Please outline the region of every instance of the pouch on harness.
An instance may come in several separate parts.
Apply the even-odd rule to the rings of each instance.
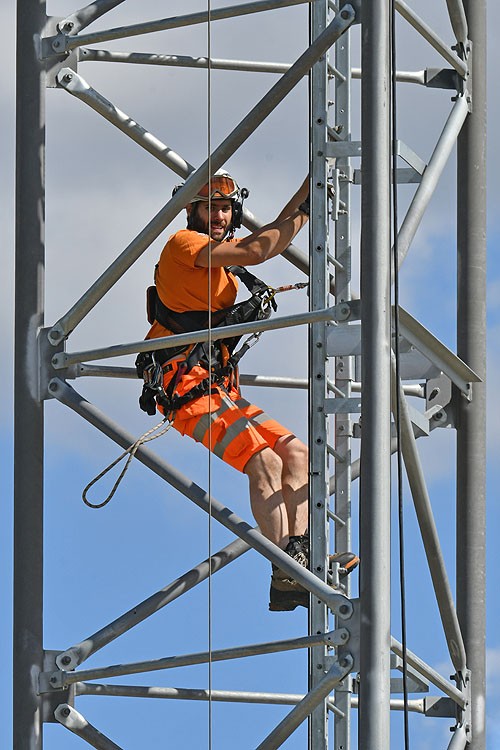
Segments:
[[[140,408],[152,416],[156,413],[156,403],[163,407],[165,415],[174,412],[193,399],[208,394],[212,385],[221,384],[226,377],[233,377],[240,359],[251,346],[247,340],[239,350],[235,350],[242,336],[232,336],[212,342],[210,351],[208,342],[200,342],[196,344],[141,353],[136,358],[137,375],[145,380],[139,402]],[[269,318],[272,306],[275,311],[277,306],[269,286],[241,266],[230,266],[226,270],[239,278],[251,293],[251,298],[227,308],[212,312],[211,317],[212,328]],[[160,299],[155,285],[147,289],[147,305],[148,321],[152,324],[155,320],[175,334],[207,329],[209,325],[208,311],[189,311],[181,313],[168,309]],[[176,395],[175,390],[182,376],[187,373],[198,363],[210,371],[210,375],[183,396]],[[163,386],[163,367],[186,352],[186,360],[178,366],[177,372],[165,390]]]

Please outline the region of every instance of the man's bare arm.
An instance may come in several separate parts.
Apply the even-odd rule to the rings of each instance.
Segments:
[[[308,219],[306,214],[298,210],[298,206],[307,198],[309,178],[307,178],[296,193],[283,209],[275,221],[264,226],[236,243],[210,243],[211,250],[210,254],[212,267],[219,267],[229,265],[239,265],[246,266],[259,264],[282,253],[293,240],[300,229],[304,226]],[[209,267],[209,244],[197,256],[195,265],[201,267]]]

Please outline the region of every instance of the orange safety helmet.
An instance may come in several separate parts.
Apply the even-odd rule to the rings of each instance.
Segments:
[[[192,198],[189,203],[206,202],[210,200],[227,199],[231,199],[233,210],[233,215],[231,225],[232,234],[241,224],[243,209],[243,201],[249,196],[249,191],[245,188],[240,189],[236,181],[226,170],[218,169],[210,180],[210,183],[206,183],[197,194]],[[174,187],[173,196],[181,186]]]

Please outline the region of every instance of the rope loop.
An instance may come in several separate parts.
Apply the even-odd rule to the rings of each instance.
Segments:
[[[83,502],[89,507],[95,509],[101,508],[108,504],[114,495],[139,447],[144,443],[148,442],[164,435],[172,425],[172,421],[165,417],[161,422],[149,430],[140,437],[116,459],[84,488],[82,495]],[[111,491],[104,501],[94,504],[87,499],[87,491],[110,471],[116,465],[124,458],[128,453],[129,456],[124,467],[114,485]],[[165,427],[157,434],[153,434],[165,424],[167,423]]]

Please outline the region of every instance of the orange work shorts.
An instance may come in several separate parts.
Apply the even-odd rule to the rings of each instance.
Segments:
[[[246,401],[235,386],[227,384],[227,390],[217,387],[213,388],[212,394],[194,399],[176,412],[173,427],[183,435],[187,435],[211,450],[214,454],[239,471],[243,472],[246,464],[252,456],[267,447],[273,448],[280,437],[289,436],[293,433],[271,418],[260,408]],[[182,377],[180,387],[175,390],[181,395],[209,374],[203,367],[195,366],[187,376]],[[170,374],[164,379],[168,382],[171,378]]]

